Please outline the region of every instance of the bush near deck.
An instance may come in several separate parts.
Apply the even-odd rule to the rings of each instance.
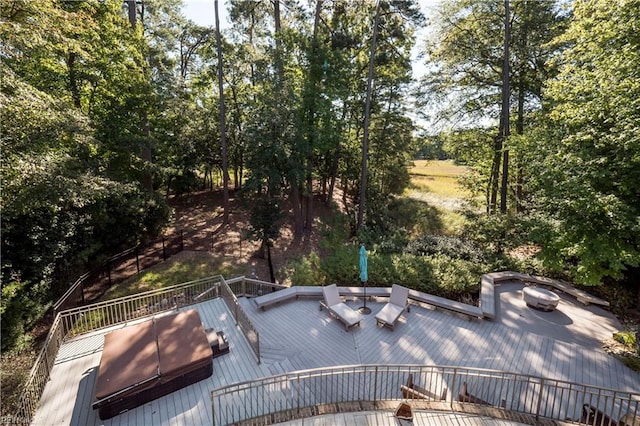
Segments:
[[[471,261],[453,258],[442,254],[430,255],[417,255],[405,253],[386,254],[373,252],[369,252],[368,259],[368,286],[389,286],[395,283],[414,289],[457,300],[461,297],[479,292],[479,277],[483,272],[483,266]],[[320,263],[327,282],[348,286],[356,286],[361,285],[359,278],[358,247],[352,246],[337,248],[333,255],[327,257]]]

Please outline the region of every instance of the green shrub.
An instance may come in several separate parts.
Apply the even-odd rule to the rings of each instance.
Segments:
[[[620,343],[621,343],[631,348],[636,348],[637,346],[637,342],[635,333],[630,331],[624,331],[626,332],[622,332],[614,333],[613,338]]]
[[[368,285],[385,287],[397,284],[429,293],[458,300],[461,296],[477,292],[479,288],[479,282],[482,272],[482,265],[467,260],[457,259],[441,254],[426,256],[419,256],[407,253],[398,253],[392,254],[369,251],[368,256]],[[358,247],[351,245],[336,248],[332,254],[325,257],[320,264],[327,282],[336,283],[340,285],[359,285],[359,262]]]
[[[30,343],[30,336],[28,333],[37,320],[41,318],[50,307],[51,303],[46,303],[46,297],[48,286],[44,281],[34,285],[30,282],[12,280],[11,282],[3,283],[2,290],[2,297],[0,301],[0,318],[2,318],[2,351],[10,349],[21,350],[26,348]]]
[[[442,254],[455,259],[460,259],[480,263],[486,262],[487,256],[480,246],[469,240],[459,237],[439,235],[425,234],[407,244],[405,252],[416,255],[433,255]]]
[[[298,259],[290,261],[287,267],[282,273],[285,279],[291,282],[292,285],[320,285],[325,283],[326,277],[320,265],[320,257],[316,252],[312,252],[308,256],[304,256]]]
[[[320,266],[326,278],[326,283],[335,283],[345,285],[353,285],[359,281],[359,246],[342,244],[336,247],[321,260]],[[371,253],[369,253],[369,271],[371,271]]]
[[[136,184],[118,182],[89,173],[79,174],[64,161],[35,161],[41,168],[30,169],[7,184],[3,209],[2,252],[2,309],[0,316],[3,350],[12,348],[17,342],[20,333],[30,329],[46,310],[68,288],[70,274],[89,267],[107,255],[134,245],[147,236],[156,234],[169,218],[169,208],[165,200],[155,193],[149,193]]]
[[[479,287],[480,277],[483,271],[480,269],[479,265],[469,261],[461,259],[455,259],[445,255],[428,256],[429,263],[432,269],[433,279],[430,283],[432,287],[431,291],[423,290],[427,292],[431,292],[440,296],[456,300],[463,295],[471,293],[478,293]]]

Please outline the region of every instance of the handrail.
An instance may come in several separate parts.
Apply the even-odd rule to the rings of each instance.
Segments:
[[[223,277],[222,279],[220,289],[221,296],[227,305],[229,309],[233,314],[236,323],[240,328],[257,358],[257,362],[261,363],[259,336],[258,332],[247,315],[242,308],[236,296]]]
[[[23,424],[30,424],[32,415],[38,406],[39,400],[49,379],[51,370],[60,347],[64,340],[66,333],[64,329],[60,314],[57,314],[51,328],[46,338],[43,346],[31,369],[18,404],[18,410],[10,423]]]
[[[423,395],[444,395],[443,401],[430,401],[430,408],[451,411],[464,411],[469,409],[469,401],[483,404],[483,408],[506,415],[513,412],[526,417],[534,424],[544,419],[564,421],[568,419],[589,425],[613,423],[627,413],[633,416],[640,415],[640,394],[517,373],[478,368],[410,365],[354,365],[312,369],[281,374],[220,387],[210,392],[214,425],[239,424],[267,424],[268,417],[290,420],[320,412],[327,413],[344,405],[354,410],[394,406],[386,403],[409,399],[401,390],[411,373],[414,382],[424,389]],[[473,399],[459,397],[464,388]],[[420,399],[412,402],[418,405],[423,404],[428,400]],[[593,407],[595,415],[587,415]],[[474,404],[474,412],[478,411],[478,405]]]
[[[148,291],[134,295],[131,295],[66,310],[60,313],[64,325],[69,335],[75,335],[108,327],[126,322],[135,319],[197,303],[217,297],[217,292],[211,292],[210,290],[220,285],[222,277],[218,275],[168,287]]]

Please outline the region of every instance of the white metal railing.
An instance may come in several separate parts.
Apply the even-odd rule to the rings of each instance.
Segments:
[[[570,420],[589,425],[612,425],[625,414],[640,415],[640,394],[509,372],[458,367],[403,365],[357,365],[315,369],[288,373],[235,384],[216,389],[211,392],[211,399],[214,425],[228,425],[248,421],[252,424],[270,424],[273,418],[283,420],[312,413],[326,412],[340,403],[375,403],[405,400],[413,395],[403,396],[401,388],[407,381],[410,374],[424,396],[429,394],[433,401],[439,401],[453,411],[465,408],[459,396],[464,386],[474,401],[495,409],[527,415],[536,423],[539,419]]]
[[[249,318],[242,308],[234,292],[223,278],[220,288],[220,295],[224,300],[229,309],[232,313],[238,327],[240,328],[257,358],[258,363],[260,363],[260,351],[259,334]]]

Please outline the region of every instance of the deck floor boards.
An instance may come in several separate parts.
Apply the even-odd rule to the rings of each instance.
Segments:
[[[369,364],[401,364],[444,365],[504,370],[635,392],[639,392],[640,375],[604,353],[599,344],[599,337],[609,332],[607,328],[580,333],[580,327],[590,327],[582,316],[566,325],[569,331],[549,329],[544,319],[562,317],[526,316],[527,310],[512,316],[509,303],[517,303],[505,296],[505,283],[497,288],[497,317],[495,321],[465,319],[445,311],[412,304],[411,311],[402,315],[394,330],[376,325],[375,314],[384,306],[384,302],[366,301],[373,313],[365,315],[360,325],[348,330],[325,310],[319,311],[317,299],[303,297],[261,312],[252,300],[240,298],[241,304],[260,333],[262,358],[259,364],[221,298],[201,303],[185,309],[197,308],[205,327],[223,331],[230,341],[230,354],[213,359],[214,373],[211,377],[103,422],[91,408],[94,396],[96,373],[100,360],[104,335],[111,330],[104,330],[71,339],[62,345],[35,417],[34,424],[109,425],[151,425],[212,424],[210,390],[221,386],[290,371],[338,365]],[[310,419],[294,424],[389,424],[388,412],[340,414]],[[413,424],[485,424],[482,418],[459,414],[453,419],[432,413],[421,415],[425,420]],[[589,306],[589,311],[603,328],[612,320],[599,308]],[[567,312],[578,308],[563,298],[560,308]],[[362,305],[362,300],[352,299],[346,303],[355,310]],[[311,398],[316,389],[309,387],[304,392]],[[400,388],[396,382],[384,385]]]

